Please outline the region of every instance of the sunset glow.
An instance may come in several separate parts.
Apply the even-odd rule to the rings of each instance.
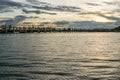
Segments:
[[[68,26],[70,26],[86,28],[85,24],[86,25],[90,27],[86,27],[89,28],[93,27],[96,28],[104,28],[103,26],[107,26],[106,28],[111,28],[119,25],[120,23],[119,5],[120,1],[118,0],[81,0],[64,0],[66,1],[60,0],[33,0],[35,1],[29,0],[19,0],[21,1],[15,0],[1,0],[0,2],[0,6],[4,8],[0,8],[1,9],[0,14],[0,20],[1,24],[5,23],[6,24],[11,24],[14,26],[20,25],[18,24],[24,22],[29,22],[34,23],[39,22],[37,23],[46,22],[53,23],[66,21],[69,23]],[[65,27],[67,25],[62,24],[59,24],[62,25]],[[100,24],[101,22],[105,24],[101,25]],[[110,22],[111,22],[111,24],[107,24]],[[57,25],[59,26],[58,24],[54,24]],[[92,26],[95,25],[97,26]],[[107,16],[108,15],[110,16]]]
[[[120,0],[0,0],[0,80],[120,80]]]
[[[109,20],[105,18],[99,17],[94,20],[97,22],[114,22],[111,20]]]

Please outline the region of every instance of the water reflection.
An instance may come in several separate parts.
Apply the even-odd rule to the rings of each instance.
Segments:
[[[28,80],[33,79],[33,80],[37,79],[46,80],[52,79],[61,80],[74,80],[72,79],[79,80],[90,80],[94,79],[96,80],[100,79],[107,80],[118,80],[120,79],[119,74],[120,76],[120,53],[119,55],[120,49],[120,40],[119,33],[49,33],[51,34],[45,33],[47,34],[15,34],[7,35],[9,34],[1,35],[0,36],[0,79],[3,80],[12,80],[21,79]]]

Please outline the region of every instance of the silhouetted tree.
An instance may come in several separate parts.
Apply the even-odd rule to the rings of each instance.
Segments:
[[[9,30],[12,28],[12,25],[10,25],[8,26]]]
[[[120,31],[120,26],[117,27],[112,30],[116,31]]]

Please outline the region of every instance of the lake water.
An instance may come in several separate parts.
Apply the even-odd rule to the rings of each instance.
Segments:
[[[108,33],[92,32],[90,33],[85,32],[81,33],[43,33],[23,34],[0,34],[0,80],[120,80],[120,33]]]

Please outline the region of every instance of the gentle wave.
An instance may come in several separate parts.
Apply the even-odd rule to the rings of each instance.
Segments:
[[[97,33],[65,33],[35,34],[10,34],[0,35],[0,80],[120,80],[120,45],[120,36],[119,38],[120,33],[99,33],[95,32]]]

